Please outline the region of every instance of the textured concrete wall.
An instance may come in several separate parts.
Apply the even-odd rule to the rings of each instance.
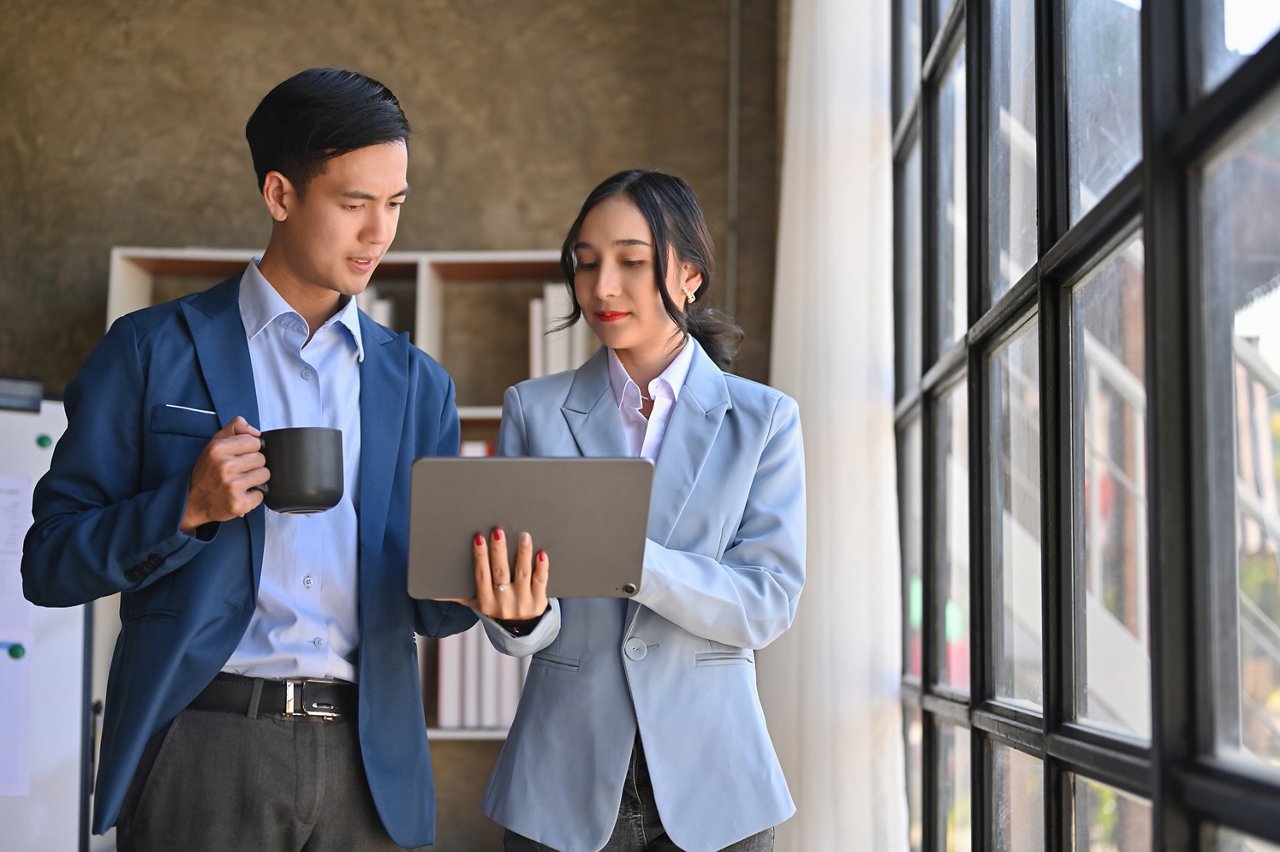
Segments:
[[[334,65],[355,68],[382,80],[397,93],[415,130],[409,168],[414,194],[404,213],[396,249],[495,249],[557,246],[586,192],[605,175],[630,166],[662,168],[687,177],[704,202],[725,270],[734,267],[724,255],[731,226],[738,236],[736,310],[749,335],[737,371],[756,378],[766,378],[776,210],[776,6],[773,0],[741,0],[738,219],[730,222],[730,0],[450,0],[266,3],[243,0],[7,0],[0,36],[0,187],[0,374],[40,377],[50,392],[59,393],[103,331],[109,249],[114,245],[255,247],[264,244],[269,226],[258,195],[241,129],[258,100],[274,84],[305,66]]]
[[[264,245],[269,229],[243,138],[243,124],[265,91],[302,68],[319,65],[351,66],[384,81],[397,93],[415,130],[410,159],[411,197],[394,248],[405,250],[557,248],[585,193],[608,174],[632,166],[666,169],[689,179],[703,202],[720,254],[719,304],[728,296],[724,272],[737,269],[731,301],[747,334],[737,372],[766,379],[777,200],[777,7],[774,0],[329,0],[283,3],[238,0],[5,0],[0,37],[0,189],[0,374],[36,377],[59,394],[104,330],[109,252],[113,245],[251,247]],[[441,850],[494,848],[498,830],[475,810],[497,744],[440,743],[433,749],[441,806]],[[737,63],[730,44],[731,12],[741,9]],[[730,111],[731,70],[739,68],[740,110]],[[736,119],[738,180],[731,180],[730,136]],[[465,316],[457,327],[477,327],[477,316]],[[731,182],[736,186],[736,219],[731,214]],[[478,346],[474,358],[496,357]],[[725,255],[736,244],[736,264]]]

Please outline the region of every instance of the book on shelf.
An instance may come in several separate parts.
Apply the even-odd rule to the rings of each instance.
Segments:
[[[558,283],[546,283],[543,288],[543,297],[545,334],[543,372],[548,375],[571,369],[578,365],[572,363],[573,349],[573,340],[570,334],[571,329],[551,330],[560,325],[573,310],[573,303],[566,287]]]
[[[438,727],[445,729],[507,729],[514,719],[524,681],[528,670],[528,658],[515,658],[502,653],[492,647],[482,625],[477,624],[467,631],[440,639],[438,645]]]
[[[379,297],[376,285],[369,285],[360,293],[356,295],[357,307],[363,311],[375,322],[386,327],[391,328],[394,317],[394,306],[391,300]]]
[[[500,726],[498,696],[500,683],[502,676],[502,661],[505,656],[492,647],[481,626],[480,631],[482,643],[479,655],[479,663],[476,675],[479,681],[478,691],[479,695],[479,728],[496,728]]]
[[[545,305],[542,297],[537,297],[530,300],[529,307],[529,364],[528,373],[529,377],[534,378],[544,375],[544,357]]]
[[[438,639],[437,652],[437,725],[441,728],[457,728],[462,726],[462,691],[464,634],[456,634]]]
[[[484,457],[494,455],[494,446],[489,441],[483,440],[462,440],[459,455],[463,457]]]
[[[481,693],[480,662],[482,652],[491,649],[482,627],[478,623],[462,634],[463,640],[462,667],[460,682],[454,687],[460,689],[461,697],[461,728],[477,728],[481,726]]]
[[[557,282],[550,282],[543,285],[543,296],[531,299],[529,309],[530,365],[529,372],[531,377],[551,374],[577,368],[598,349],[599,342],[585,321],[581,319],[569,328],[554,330],[573,312],[574,304],[565,285]]]

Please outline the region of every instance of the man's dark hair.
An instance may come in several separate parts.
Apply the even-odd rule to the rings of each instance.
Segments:
[[[313,68],[301,72],[276,86],[263,98],[246,124],[246,136],[251,152],[259,189],[263,189],[266,173],[279,171],[304,195],[311,179],[322,172],[327,160],[371,145],[408,140],[410,128],[398,101],[392,92],[381,83],[357,72],[332,68]]]

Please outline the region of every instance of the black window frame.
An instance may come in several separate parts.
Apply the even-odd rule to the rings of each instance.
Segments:
[[[1231,388],[1207,380],[1214,366],[1207,342],[1196,198],[1199,168],[1258,109],[1280,93],[1280,35],[1274,36],[1211,92],[1200,92],[1203,12],[1222,0],[1144,0],[1140,16],[1142,158],[1137,165],[1071,227],[1069,220],[1063,0],[1034,0],[1038,259],[993,305],[984,304],[984,283],[990,279],[987,210],[991,0],[956,0],[938,21],[931,0],[892,0],[892,78],[894,183],[894,304],[901,309],[904,265],[918,263],[921,375],[904,377],[901,351],[895,356],[897,436],[913,418],[919,418],[921,442],[923,653],[921,679],[902,675],[903,711],[921,710],[923,849],[936,849],[940,832],[935,722],[949,723],[970,737],[972,849],[992,846],[989,744],[1009,746],[1042,761],[1045,850],[1074,848],[1071,778],[1077,773],[1150,802],[1153,849],[1212,849],[1206,826],[1222,826],[1280,844],[1280,774],[1215,755],[1213,629],[1215,572],[1234,568],[1234,505],[1211,473],[1225,462],[1212,412],[1229,410]],[[1107,253],[1140,231],[1144,247],[1144,286],[1148,580],[1152,715],[1150,742],[1074,720],[1075,585],[1073,575],[1070,343],[1071,287]],[[1031,314],[1038,320],[1039,346],[1043,703],[1040,713],[994,698],[996,641],[988,469],[988,356]],[[970,683],[968,696],[937,686],[941,610],[936,397],[962,378],[968,386],[969,450]],[[957,48],[966,52],[968,246],[967,334],[938,352],[936,248],[937,129],[932,112],[938,88]],[[902,257],[901,174],[916,140],[921,148],[920,222],[921,258]],[[918,2],[922,60],[915,92],[900,91],[903,3]],[[909,596],[904,572],[903,649]]]

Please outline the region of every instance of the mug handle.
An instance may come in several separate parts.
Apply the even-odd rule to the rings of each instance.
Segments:
[[[255,490],[264,495],[264,499],[268,495],[269,489],[268,483],[263,483],[259,485],[251,486],[249,490]],[[260,452],[265,452],[266,446],[265,438],[260,436]]]

